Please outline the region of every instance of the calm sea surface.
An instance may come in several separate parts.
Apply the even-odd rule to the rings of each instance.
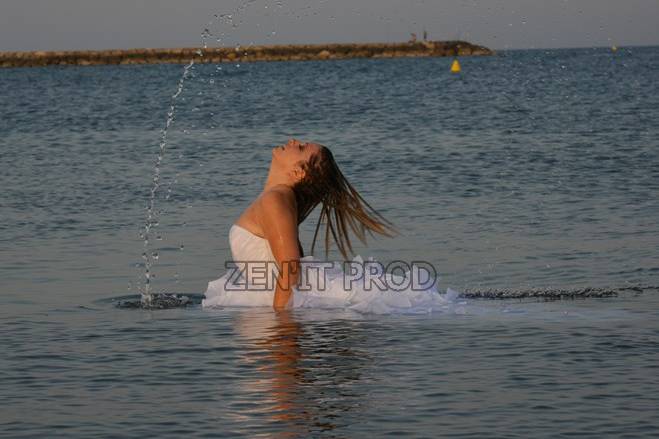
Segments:
[[[440,286],[458,289],[523,289],[646,286],[646,290],[613,298],[570,301],[462,301],[449,313],[426,316],[375,316],[336,311],[306,310],[278,316],[267,310],[202,310],[199,306],[157,312],[115,309],[111,299],[137,294],[143,275],[141,228],[144,223],[158,143],[183,66],[0,69],[0,434],[9,437],[310,437],[408,436],[421,437],[656,437],[659,433],[659,61],[659,47],[507,52],[495,57],[462,59],[463,75],[449,74],[450,59],[408,59],[195,66],[177,103],[176,119],[170,130],[156,206],[162,212],[148,252],[157,252],[155,290],[201,295],[209,281],[222,275],[229,255],[227,234],[232,222],[261,190],[273,146],[295,137],[329,145],[344,172],[365,198],[398,226],[402,235],[357,246],[357,253],[383,260],[428,260],[441,274]],[[303,226],[303,244],[308,251],[315,215]]]

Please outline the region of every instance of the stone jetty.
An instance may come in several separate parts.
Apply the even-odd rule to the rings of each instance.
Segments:
[[[485,47],[462,41],[422,41],[420,42],[394,43],[343,44],[291,45],[245,46],[200,49],[196,48],[108,50],[94,51],[58,51],[0,52],[0,67],[10,68],[15,67],[38,67],[56,65],[68,66],[160,64],[184,64],[193,60],[197,63],[221,63],[263,61],[300,61],[333,60],[356,58],[442,57],[447,56],[477,56],[492,55],[493,51]]]

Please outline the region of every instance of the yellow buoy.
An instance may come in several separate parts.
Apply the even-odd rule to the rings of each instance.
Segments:
[[[452,62],[451,71],[453,73],[460,73],[461,71],[461,67],[459,61],[456,59]]]

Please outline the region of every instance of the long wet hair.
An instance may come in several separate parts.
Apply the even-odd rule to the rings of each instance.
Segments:
[[[302,223],[317,206],[322,203],[322,207],[314,235],[311,250],[313,255],[321,225],[325,224],[325,256],[329,255],[330,243],[332,237],[345,260],[349,259],[348,253],[353,254],[352,244],[349,233],[349,229],[366,245],[366,233],[372,236],[376,233],[390,237],[397,233],[393,225],[363,199],[342,173],[335,161],[332,153],[327,147],[321,146],[320,151],[312,156],[307,163],[301,163],[301,167],[305,172],[305,177],[293,186],[297,204],[298,224]]]

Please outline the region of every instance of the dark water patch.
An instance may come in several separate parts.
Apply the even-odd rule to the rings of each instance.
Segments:
[[[472,299],[513,299],[534,298],[550,300],[575,299],[617,297],[621,292],[633,292],[640,293],[651,290],[656,290],[657,287],[628,286],[626,287],[585,287],[569,289],[567,288],[532,288],[510,289],[469,289],[459,295],[462,297]]]
[[[114,306],[120,309],[162,310],[176,308],[183,308],[198,305],[200,305],[204,295],[185,295],[161,293],[151,294],[150,302],[146,303],[138,296],[132,296],[129,298],[111,299]]]

